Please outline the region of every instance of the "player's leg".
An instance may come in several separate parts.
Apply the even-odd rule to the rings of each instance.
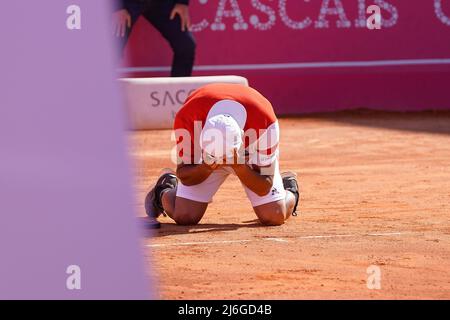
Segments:
[[[173,211],[167,214],[177,223],[183,225],[193,225],[199,223],[205,212],[209,203],[212,202],[213,197],[230,173],[230,172],[224,169],[217,169],[204,181],[200,184],[189,186],[184,185],[179,181],[176,192],[172,192],[164,196],[164,200],[168,200],[168,209]]]
[[[281,225],[292,215],[295,204],[295,198],[294,194],[289,191],[286,191],[285,199],[280,200],[260,205],[253,208],[258,218],[262,224],[270,226],[274,226]]]
[[[201,202],[183,198],[177,196],[177,189],[171,189],[164,192],[161,197],[162,205],[164,209],[164,212],[178,224],[183,225],[194,225],[199,223],[207,209],[208,202]]]
[[[273,185],[270,192],[264,196],[259,196],[247,188],[245,188],[247,195],[251,202],[258,218],[262,224],[267,225],[274,226],[283,224],[285,220],[295,213],[298,204],[299,196],[299,190],[296,175],[290,172],[284,173],[281,176],[277,167],[274,174]]]
[[[172,49],[174,54],[172,64],[171,76],[176,77],[191,76],[195,58],[196,44],[193,34],[189,30],[181,31],[181,21],[178,15],[172,20],[170,18],[170,14],[174,6],[174,1],[153,1],[143,15],[161,34],[168,42]]]
[[[207,208],[208,204],[221,185],[229,174],[228,171],[220,169],[215,171],[203,182],[197,185],[191,186],[186,186],[179,182],[174,172],[169,169],[165,169],[161,174],[157,182],[147,195],[145,201],[145,206],[146,212],[151,221],[156,221],[157,217],[162,214],[167,215],[180,225],[190,225],[197,224],[203,216]]]

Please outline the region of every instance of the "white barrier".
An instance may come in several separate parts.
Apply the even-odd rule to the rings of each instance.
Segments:
[[[136,130],[159,129],[165,129],[172,128],[175,115],[191,92],[204,85],[212,83],[231,83],[242,84],[248,86],[248,82],[246,78],[238,76],[204,76],[206,77],[154,78],[125,78],[119,79],[124,94],[128,117],[131,129]]]

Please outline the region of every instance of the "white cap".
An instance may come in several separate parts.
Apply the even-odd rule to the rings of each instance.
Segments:
[[[241,148],[243,141],[243,129],[245,125],[247,114],[244,106],[236,101],[228,100],[221,100],[214,105],[209,112],[200,136],[200,146],[204,152],[214,159],[219,161],[223,159],[224,157],[229,158],[233,157],[233,150]]]

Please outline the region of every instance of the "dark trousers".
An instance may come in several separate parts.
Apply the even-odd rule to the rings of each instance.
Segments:
[[[178,15],[172,20],[170,20],[170,14],[175,4],[173,0],[159,1],[148,1],[144,6],[138,3],[130,3],[126,8],[131,16],[132,22],[132,26],[127,32],[126,36],[123,40],[121,50],[125,47],[129,35],[135,23],[139,17],[141,15],[153,25],[169,43],[173,51],[173,56],[171,72],[171,77],[182,77],[191,76],[194,63],[196,46],[195,40],[191,32],[181,30],[181,20]]]

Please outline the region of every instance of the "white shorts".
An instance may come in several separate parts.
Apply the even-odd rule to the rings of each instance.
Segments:
[[[176,196],[187,199],[199,202],[208,203],[212,202],[213,197],[223,183],[230,174],[235,174],[231,168],[225,167],[214,171],[207,179],[198,185],[186,186],[179,181]],[[286,193],[279,170],[278,160],[275,165],[275,169],[273,183],[272,187],[268,194],[264,196],[259,196],[255,193],[243,185],[243,187],[253,207],[285,199]]]

